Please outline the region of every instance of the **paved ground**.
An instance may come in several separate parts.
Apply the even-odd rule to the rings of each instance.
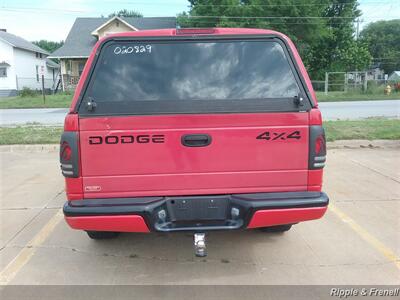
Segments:
[[[336,102],[323,102],[319,103],[320,108],[322,112],[324,120],[349,119],[359,119],[371,117],[393,117],[400,118],[400,100],[386,100],[384,101],[358,101]]]
[[[65,116],[69,110],[65,108],[53,108],[51,109],[0,109],[0,126],[16,124],[22,124],[31,123],[35,122],[50,125],[62,125],[64,121]]]
[[[297,225],[286,234],[269,234],[253,231],[211,233],[208,242],[209,256],[205,259],[194,258],[192,247],[192,236],[188,234],[123,234],[117,240],[103,241],[91,241],[85,233],[69,229],[59,213],[65,198],[63,191],[63,180],[59,172],[56,152],[44,152],[10,151],[10,147],[1,147],[1,203],[0,218],[1,222],[0,281],[5,284],[227,284],[400,284],[400,173],[400,145],[398,141],[396,147],[389,143],[379,148],[368,148],[343,149],[343,144],[337,143],[329,152],[325,180],[325,189],[331,197],[331,205],[327,214],[322,220],[307,222]]]
[[[320,107],[325,120],[348,119],[357,119],[371,117],[377,117],[381,116],[386,117],[400,117],[400,100],[387,100],[383,101],[378,101],[330,102],[320,103]],[[24,124],[30,122],[37,122],[49,125],[62,125],[68,109],[60,109],[0,109],[0,126],[15,124]]]

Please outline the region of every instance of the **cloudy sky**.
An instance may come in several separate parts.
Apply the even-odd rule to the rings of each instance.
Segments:
[[[184,0],[154,0],[150,1],[142,0],[0,0],[0,28],[6,28],[8,32],[18,35],[28,40],[34,40],[45,39],[57,41],[65,39],[76,17],[97,17],[103,15],[107,15],[112,12],[123,8],[136,10],[142,13],[145,17],[166,16],[175,16],[180,12],[188,10],[188,1]],[[363,13],[361,27],[376,20],[400,18],[400,9],[399,0],[359,0],[360,6],[359,6]]]

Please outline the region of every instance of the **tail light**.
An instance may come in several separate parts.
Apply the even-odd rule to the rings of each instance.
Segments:
[[[215,28],[179,28],[176,30],[176,34],[179,35],[184,35],[201,34],[211,34],[215,33]]]
[[[69,144],[65,141],[64,141],[60,147],[61,150],[60,157],[63,161],[70,161],[72,157],[72,150]]]
[[[78,149],[78,137],[77,132],[63,132],[60,143],[60,161],[62,174],[66,177],[79,177],[79,167],[78,160],[79,156]]]
[[[324,167],[326,159],[326,143],[324,130],[322,126],[318,125],[310,126],[310,132],[309,137],[310,141],[309,162],[309,169],[320,169]]]

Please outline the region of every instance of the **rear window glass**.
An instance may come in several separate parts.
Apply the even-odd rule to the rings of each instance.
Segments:
[[[260,110],[272,100],[292,99],[300,93],[299,86],[286,54],[281,44],[275,41],[262,41],[172,42],[112,42],[104,46],[84,96],[86,102],[89,97],[97,103],[96,111],[111,111],[123,113],[128,109],[130,113],[155,113],[231,111],[241,110],[246,111]]]

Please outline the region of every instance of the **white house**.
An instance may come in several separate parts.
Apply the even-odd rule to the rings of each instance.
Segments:
[[[74,23],[65,41],[64,45],[51,54],[51,58],[56,58],[60,60],[63,90],[69,90],[75,88],[92,49],[98,39],[112,33],[143,30],[169,28],[176,28],[176,17],[116,17],[110,18],[77,18]]]
[[[44,75],[45,90],[54,88],[57,83],[59,76],[59,65],[51,60],[47,59],[49,53],[37,46],[22,38],[6,32],[4,29],[0,31],[0,97],[4,97],[16,95],[18,91],[25,87],[36,90],[41,90],[42,86],[41,75]]]

